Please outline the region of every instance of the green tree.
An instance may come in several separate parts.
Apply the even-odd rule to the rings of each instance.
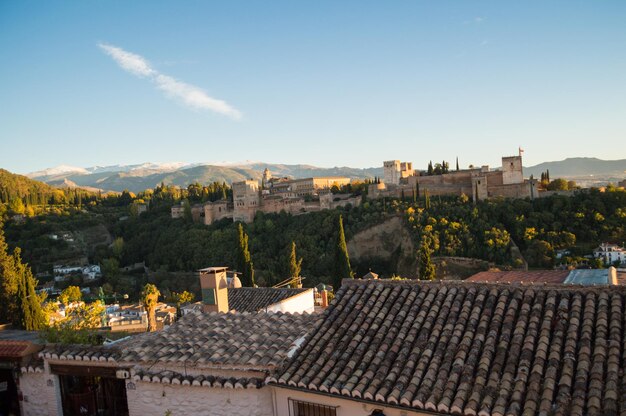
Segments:
[[[18,289],[18,276],[15,268],[13,256],[9,255],[8,246],[5,241],[1,221],[0,224],[0,322],[8,322],[12,321],[17,312],[17,305],[16,300]]]
[[[80,302],[82,299],[82,294],[78,286],[69,286],[60,293],[58,299],[63,305],[67,306],[74,302]]]
[[[30,267],[21,261],[20,248],[15,248],[13,257],[18,279],[17,304],[17,313],[13,321],[14,325],[26,330],[40,330],[46,326],[45,315],[41,306],[43,299],[37,295],[35,290],[37,283],[32,274]]]
[[[115,239],[111,245],[111,249],[113,256],[119,260],[121,260],[124,249],[124,239],[121,237],[119,237]]]
[[[289,262],[289,271],[290,275],[293,279],[290,286],[295,288],[299,286],[300,281],[301,267],[303,259],[301,257],[298,261],[296,251],[296,245],[294,241],[292,241],[290,257]]]
[[[550,191],[568,190],[569,188],[568,181],[564,179],[560,178],[557,178],[549,183],[546,188]]]
[[[254,269],[248,245],[248,236],[245,232],[241,223],[238,223],[238,242],[237,265],[238,270],[242,273],[242,286],[249,287],[255,287],[254,273]]]
[[[426,241],[426,238],[422,238],[422,242],[420,246],[418,257],[419,279],[422,280],[435,280],[435,267],[431,260],[431,250]]]
[[[24,214],[25,210],[25,207],[21,198],[20,197],[16,197],[11,200],[11,201],[9,205],[9,209],[11,213],[16,214]]]
[[[180,317],[181,315],[181,306],[189,303],[193,301],[195,297],[194,294],[185,290],[185,291],[178,293],[173,291],[171,295],[171,300],[176,306],[177,312],[177,316]]]
[[[338,219],[337,230],[338,228],[335,250],[335,254],[334,265],[335,267],[333,284],[335,292],[340,288],[342,279],[347,278],[353,278],[344,232],[343,219],[341,214]]]
[[[141,295],[141,301],[146,310],[148,317],[148,332],[152,332],[157,330],[155,311],[158,300],[160,293],[158,289],[155,285],[149,283],[144,286]]]
[[[89,304],[81,304],[77,306],[66,309],[66,315],[65,319],[56,322],[42,332],[42,336],[48,343],[75,344],[101,344],[101,337],[95,330],[101,327],[105,309],[104,305],[98,300]]]

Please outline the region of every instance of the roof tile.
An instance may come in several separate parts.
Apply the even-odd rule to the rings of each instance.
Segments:
[[[335,300],[324,313],[315,335],[307,339],[296,354],[276,377],[276,383],[314,391],[318,390],[341,396],[448,414],[526,416],[543,415],[626,414],[626,324],[623,311],[626,303],[626,289],[620,286],[587,288],[546,285],[532,287],[460,282],[443,283],[374,281],[345,281]]]

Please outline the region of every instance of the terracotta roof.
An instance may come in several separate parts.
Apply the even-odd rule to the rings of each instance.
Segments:
[[[28,349],[31,344],[30,342],[22,341],[0,341],[0,358],[18,358],[23,356]]]
[[[498,283],[496,282],[511,283],[563,283],[569,274],[570,270],[540,270],[536,271],[489,271],[479,272],[465,280],[469,282],[479,282]]]
[[[260,313],[190,313],[165,330],[134,337],[129,345],[123,346],[123,352],[120,361],[135,362],[157,362],[191,366],[198,368],[216,368],[271,369],[283,363],[295,340],[303,336],[318,317],[310,314]]]
[[[604,287],[536,286],[451,282],[345,280],[335,300],[325,312],[312,337],[307,339],[280,375],[267,381],[295,388],[409,408],[449,414],[490,416],[575,415],[626,415],[626,323],[624,317],[626,302],[626,288],[618,286]]]
[[[272,305],[276,304],[289,298],[311,290],[306,288],[273,288],[261,287],[257,288],[245,287],[240,288],[228,288],[228,295],[229,309],[239,312],[254,312],[263,311]]]

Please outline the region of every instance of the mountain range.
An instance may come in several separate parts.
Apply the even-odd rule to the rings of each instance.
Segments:
[[[133,192],[139,192],[156,186],[161,183],[183,187],[195,182],[206,184],[214,181],[230,183],[251,178],[259,180],[266,168],[276,177],[301,178],[319,176],[341,176],[356,179],[364,179],[384,176],[382,167],[370,168],[358,168],[344,167],[322,168],[310,165],[298,164],[293,165],[256,162],[248,162],[241,163],[203,164],[192,164],[177,162],[160,164],[148,163],[129,165],[100,166],[84,168],[63,165],[53,168],[31,173],[25,176],[59,187],[79,187],[91,190],[115,191],[120,192],[126,189]],[[595,158],[569,158],[561,161],[545,162],[534,166],[524,167],[524,175],[539,178],[542,172],[549,170],[551,179],[561,177],[575,180],[581,184],[587,186],[604,184],[609,181],[623,180],[626,176],[626,159],[616,160],[602,160]]]
[[[196,182],[204,184],[216,181],[230,183],[247,179],[261,179],[264,170],[268,168],[274,177],[282,177],[301,178],[319,176],[337,176],[348,177],[352,179],[364,179],[382,175],[382,168],[374,168],[364,169],[345,167],[323,168],[301,164],[295,165],[273,164],[258,162],[248,162],[241,164],[225,164],[217,165],[173,163],[160,164],[148,163],[135,165],[80,168],[65,165],[27,174],[27,177],[55,186],[64,187],[77,187],[120,192],[126,189],[132,192],[139,192],[149,188],[153,188],[161,183],[183,187]]]

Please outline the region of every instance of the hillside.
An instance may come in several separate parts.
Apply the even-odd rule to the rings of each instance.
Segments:
[[[578,158],[570,158],[560,161],[545,162],[537,165],[523,168],[525,176],[533,175],[538,178],[542,172],[549,170],[551,178],[563,177],[564,178],[571,178],[589,176],[609,178],[626,178],[626,159],[614,160],[603,160],[595,158],[586,158],[580,157]]]
[[[53,187],[45,183],[31,179],[23,175],[15,174],[0,168],[0,202],[8,202],[16,197],[24,198],[33,195],[50,195],[54,191]]]
[[[76,168],[70,169],[50,169],[29,174],[30,177],[51,184],[69,184],[88,189],[100,189],[104,191],[115,191],[120,192],[127,189],[133,192],[139,192],[156,186],[161,183],[183,187],[196,182],[203,184],[214,182],[223,182],[230,183],[247,179],[261,179],[264,170],[268,168],[274,177],[286,177],[301,178],[315,176],[344,176],[354,179],[364,179],[382,175],[382,168],[361,169],[345,167],[323,168],[307,165],[292,165],[257,163],[238,166],[186,165],[181,168],[169,165],[164,168],[152,164],[134,165],[124,167],[118,166],[106,168],[99,167],[80,170]]]

